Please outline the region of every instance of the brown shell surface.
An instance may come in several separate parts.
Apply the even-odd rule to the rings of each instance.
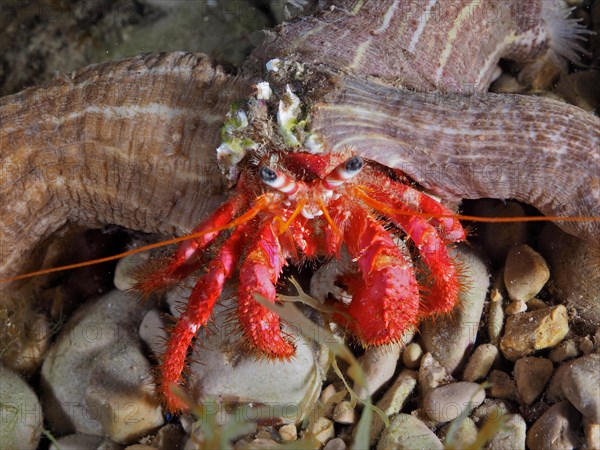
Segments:
[[[346,146],[355,147],[360,154],[388,166],[400,169],[434,193],[448,200],[485,198],[516,199],[532,205],[546,215],[570,217],[600,216],[600,119],[574,106],[547,98],[519,95],[478,94],[474,95],[423,93],[391,88],[371,81],[367,82],[353,77],[345,77],[338,87],[312,108],[312,129],[320,135],[325,147],[334,150]],[[593,241],[600,239],[600,222],[557,222],[560,227],[571,233]]]
[[[0,103],[0,133],[1,155],[0,204],[2,255],[0,270],[3,276],[15,275],[27,268],[30,253],[42,240],[70,223],[93,227],[115,224],[141,231],[180,234],[191,228],[222,201],[226,188],[218,168],[214,150],[220,141],[219,130],[233,100],[249,95],[246,85],[225,73],[203,54],[172,53],[147,55],[89,67],[71,76],[63,76],[43,87],[31,89],[3,98]]]
[[[376,77],[390,85],[406,87],[420,91],[440,90],[446,92],[486,92],[493,79],[499,58],[507,58],[518,61],[530,60],[545,52],[549,44],[549,37],[543,18],[544,8],[556,0],[507,1],[503,0],[408,1],[390,0],[334,0],[330,6],[320,13],[280,27],[273,32],[267,33],[265,40],[253,53],[252,58],[260,65],[274,57],[287,58],[292,55],[304,63],[315,65],[321,64],[349,73]]]

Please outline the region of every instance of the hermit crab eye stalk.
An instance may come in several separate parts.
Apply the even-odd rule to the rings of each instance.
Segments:
[[[288,195],[292,195],[296,193],[298,189],[298,185],[294,179],[279,171],[268,166],[262,166],[259,173],[260,180],[268,186]]]
[[[359,156],[357,155],[340,164],[331,172],[327,175],[323,181],[323,184],[326,189],[332,190],[340,186],[354,177],[364,168],[364,160]]]

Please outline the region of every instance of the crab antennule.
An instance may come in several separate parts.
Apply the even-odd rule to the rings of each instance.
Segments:
[[[411,263],[401,252],[393,241],[390,235],[376,219],[359,206],[352,208],[352,213],[348,216],[344,234],[344,241],[359,267],[362,278],[353,282],[351,286],[353,297],[349,306],[337,306],[338,312],[333,316],[336,321],[347,326],[365,345],[377,345],[398,341],[405,332],[416,324],[418,318],[419,298],[418,286]],[[347,314],[352,319],[346,319]]]
[[[274,225],[274,218],[268,218],[262,225],[255,237],[254,244],[250,248],[239,270],[240,283],[238,293],[238,306],[239,318],[243,331],[251,346],[257,349],[266,356],[272,358],[289,358],[295,353],[295,347],[282,336],[279,317],[267,308],[258,303],[253,296],[258,295],[274,304],[276,297],[276,283],[285,264],[285,258]]]
[[[338,235],[343,235],[342,234],[338,227],[335,223],[328,211],[324,201],[320,197],[317,201],[319,205],[319,207],[323,214],[326,220],[330,226],[333,232],[334,233]]]
[[[182,384],[182,372],[185,366],[186,356],[192,341],[199,329],[206,324],[212,312],[214,305],[222,290],[225,282],[232,274],[240,257],[243,242],[248,225],[238,227],[225,242],[217,257],[210,262],[207,273],[199,279],[193,289],[185,310],[179,318],[169,338],[160,371],[160,385],[167,409],[172,412],[186,409],[185,405],[174,395],[170,388],[173,384],[178,385]]]
[[[284,220],[278,216],[274,219],[279,223],[279,227],[278,234],[280,235],[286,232],[290,226],[298,216],[300,214],[306,203],[306,199],[302,198],[298,202],[296,207],[294,211],[289,218],[290,219]]]

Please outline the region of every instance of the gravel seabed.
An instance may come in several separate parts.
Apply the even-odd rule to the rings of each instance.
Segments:
[[[470,306],[451,316],[427,323],[403,345],[383,351],[352,348],[368,373],[369,387],[353,386],[358,393],[371,392],[374,404],[390,419],[389,427],[375,414],[368,442],[374,448],[441,448],[448,444],[460,449],[475,442],[485,423],[504,423],[504,427],[487,442],[487,448],[600,448],[600,313],[599,282],[588,274],[600,271],[597,263],[600,252],[570,241],[551,224],[539,235],[539,228],[522,224],[507,224],[502,232],[497,225],[475,230],[466,266],[476,273],[467,278],[473,290],[480,290],[478,298],[463,300]],[[59,333],[44,333],[24,356],[43,355],[43,364],[26,378],[3,366],[0,371],[1,412],[0,439],[7,448],[117,449],[200,449],[205,436],[198,432],[190,416],[168,421],[154,395],[151,377],[166,309],[142,305],[116,291],[99,298],[85,299]],[[251,432],[234,439],[236,448],[271,448],[311,437],[325,450],[350,448],[362,410],[341,393],[344,383],[331,371],[322,374],[325,350],[307,341],[297,378],[287,374],[267,383],[257,376],[250,401],[246,391],[211,391],[212,397],[222,395],[246,405],[245,418],[259,413],[248,405],[279,389],[278,397],[284,404],[302,404],[306,421],[282,420],[260,425]],[[109,47],[113,32],[106,32],[102,40],[108,47],[69,38],[68,49],[43,46],[50,29],[34,26],[37,38],[24,44],[24,50],[12,66],[8,50],[3,60],[19,77],[6,77],[2,91],[44,81],[57,70],[68,71],[88,63],[109,48],[111,58],[138,51],[130,40],[127,48]],[[232,352],[227,333],[217,330],[218,359],[224,366],[235,365],[251,373],[252,361],[239,362]],[[160,2],[141,1],[147,9],[137,29],[134,21],[115,24],[129,32],[157,23],[150,16]],[[227,42],[234,51],[221,60],[238,63],[251,43],[233,39]],[[215,429],[231,420],[232,411],[218,410]],[[525,209],[519,204],[494,202],[495,211]],[[45,68],[37,70],[31,53],[41,47]],[[260,11],[253,19],[256,29],[268,25],[269,18]],[[165,25],[167,38],[174,45],[181,41],[168,38],[174,31]],[[477,202],[469,208],[482,211],[489,206]],[[186,19],[175,13],[174,29]],[[191,50],[212,51],[198,42]],[[116,23],[108,21],[94,31],[105,30]],[[248,27],[242,23],[237,33],[248,34]],[[594,12],[599,23],[600,9],[596,1]],[[566,250],[573,250],[574,258],[564,258]],[[257,366],[265,372],[272,369],[259,362]],[[318,397],[322,405],[311,408]],[[201,399],[200,387],[193,394]],[[77,44],[85,49],[77,55]]]

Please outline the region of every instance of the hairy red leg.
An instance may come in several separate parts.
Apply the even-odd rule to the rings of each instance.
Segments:
[[[362,279],[351,285],[353,297],[349,306],[337,306],[340,312],[334,315],[334,320],[349,327],[350,331],[354,334],[366,345],[381,345],[399,340],[405,331],[416,325],[419,307],[419,291],[412,264],[400,251],[392,239],[388,231],[361,207],[334,208],[332,219],[337,223],[345,223],[343,234],[344,241],[359,267]],[[345,209],[351,214],[344,214]],[[344,213],[343,217],[337,216]]]
[[[170,335],[160,368],[160,387],[167,409],[172,412],[185,409],[185,405],[171,392],[170,387],[174,385],[180,385],[182,381],[182,372],[185,366],[186,356],[190,345],[199,328],[205,325],[209,319],[215,303],[221,292],[225,282],[232,274],[240,257],[248,225],[246,224],[237,228],[225,242],[216,258],[212,260],[209,264],[207,273],[198,280],[187,303],[186,309],[179,318]]]
[[[276,298],[276,283],[285,264],[285,258],[276,231],[277,226],[272,218],[268,218],[262,225],[255,237],[255,242],[249,249],[240,269],[240,283],[238,293],[238,312],[243,331],[250,344],[268,357],[275,358],[290,358],[294,353],[296,347],[283,338],[280,328],[280,319],[276,314],[256,301],[252,295],[258,294],[270,302],[274,303]]]
[[[423,218],[406,216],[396,217],[389,218],[405,231],[410,238],[416,245],[423,261],[431,272],[431,284],[428,290],[423,296],[423,300],[420,307],[420,311],[423,316],[451,311],[457,303],[460,287],[456,265],[449,255],[446,244],[440,237],[437,230]]]
[[[405,232],[418,248],[421,258],[431,272],[431,284],[428,290],[424,295],[420,307],[420,315],[425,316],[432,314],[448,312],[457,304],[460,287],[457,270],[454,262],[448,254],[447,244],[441,237],[437,229],[423,217],[395,214],[393,210],[403,210],[407,207],[399,199],[392,196],[384,196],[387,204],[385,209],[379,211],[387,217]],[[376,193],[372,196],[377,200],[383,202],[384,194]],[[462,227],[453,234],[462,236],[459,240],[465,239]],[[462,230],[462,234],[457,233]]]
[[[222,231],[207,231],[227,225],[244,205],[245,196],[238,195],[221,205],[212,215],[193,229],[192,233],[208,232],[196,238],[182,242],[173,256],[165,266],[158,269],[148,275],[144,275],[134,287],[134,289],[146,295],[169,286],[185,278],[200,268],[202,262],[199,255]]]
[[[392,180],[383,174],[373,169],[370,173],[372,178],[372,182],[367,182],[366,185],[369,189],[369,195],[389,205],[387,207],[406,212],[411,212],[415,211],[437,215],[454,215],[453,211],[438,202],[428,195],[404,183]],[[457,242],[462,241],[466,238],[464,230],[459,220],[451,217],[434,217],[427,220],[439,228],[442,238],[448,242]],[[388,211],[379,210],[384,214],[389,215]],[[386,195],[377,195],[382,193]]]

